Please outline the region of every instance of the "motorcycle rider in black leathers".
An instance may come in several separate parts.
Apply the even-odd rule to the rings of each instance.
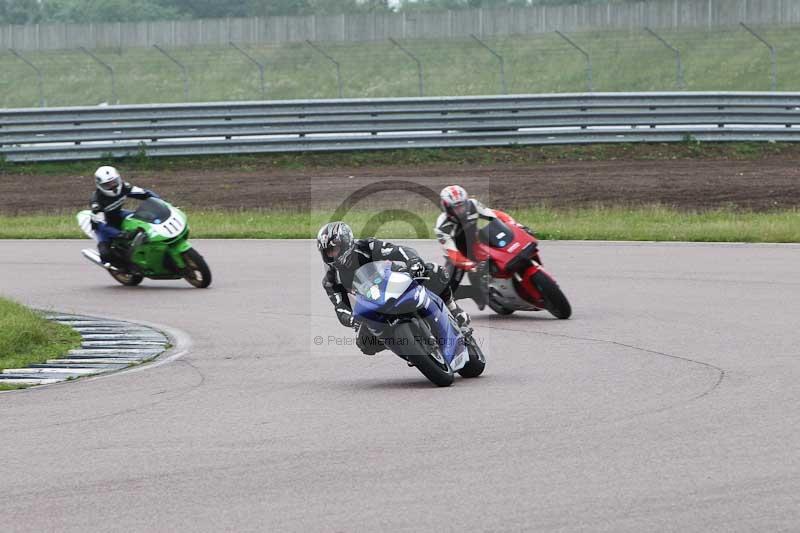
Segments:
[[[358,324],[354,318],[348,295],[352,290],[353,277],[357,269],[370,262],[387,260],[405,263],[409,273],[416,278],[427,278],[423,283],[427,288],[441,297],[465,334],[471,334],[469,315],[456,304],[449,286],[449,277],[445,269],[433,263],[425,263],[414,249],[373,238],[355,239],[350,227],[342,222],[333,222],[321,227],[317,237],[317,246],[325,265],[325,274],[322,283],[340,322],[344,327],[358,327],[357,344],[364,354],[372,355],[384,349],[382,342],[372,334],[365,324]]]
[[[94,173],[96,188],[91,199],[91,209],[92,213],[91,226],[98,239],[98,250],[105,267],[118,266],[124,266],[124,261],[113,253],[110,245],[112,240],[116,238],[125,238],[130,237],[120,230],[122,221],[132,212],[122,209],[127,197],[142,200],[160,197],[151,191],[140,188],[123,181],[116,168],[108,166],[102,166]]]

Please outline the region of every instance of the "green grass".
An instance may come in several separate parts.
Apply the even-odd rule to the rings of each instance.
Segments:
[[[770,90],[769,51],[741,27],[710,31],[697,30],[659,31],[664,37],[682,52],[687,90]],[[644,91],[676,89],[674,54],[645,32],[639,30],[575,33],[570,37],[587,50],[592,58],[595,91]],[[584,57],[553,33],[540,35],[487,38],[486,42],[504,56],[509,93],[583,92],[586,88]],[[422,60],[426,96],[499,94],[500,82],[497,60],[472,40],[415,40],[402,43]],[[415,63],[388,42],[365,43],[322,43],[327,52],[341,63],[344,97],[394,97],[418,95]],[[188,69],[191,87],[189,101],[261,100],[261,96],[256,67],[231,47],[195,47],[170,50]],[[304,43],[279,46],[250,46],[248,51],[266,64],[267,99],[334,98],[338,95],[334,67]],[[120,104],[185,101],[179,68],[155,50],[146,49],[98,50],[98,56],[115,67]],[[83,53],[72,51],[29,52],[25,55],[44,72],[46,102],[48,106],[91,105],[111,101],[108,72]],[[31,68],[9,53],[0,53],[0,107],[38,107],[36,75]],[[800,32],[791,27],[765,27],[758,30],[777,47],[778,90],[797,90],[800,85]]]
[[[800,243],[800,209],[769,212],[745,212],[733,210],[717,210],[701,212],[685,212],[661,206],[630,208],[597,206],[583,209],[549,209],[542,207],[511,210],[511,214],[531,227],[544,239],[574,240],[685,241],[708,242],[757,242]],[[269,238],[290,239],[313,238],[319,226],[328,221],[331,213],[322,211],[306,212],[272,210],[268,211],[188,211],[193,238]],[[81,238],[82,234],[77,227],[71,214],[60,215],[0,216],[0,238],[30,238],[34,239]],[[437,212],[425,211],[419,213],[419,231],[409,223],[395,220],[381,220],[370,230],[367,223],[382,215],[376,211],[353,211],[346,218],[358,236],[374,235],[385,238],[432,238],[432,228]]]
[[[4,298],[0,298],[0,370],[8,368],[24,368],[31,364],[40,363],[52,358],[60,357],[80,345],[80,335],[69,327],[46,320],[30,309]],[[0,384],[0,390],[24,388],[24,386]]]

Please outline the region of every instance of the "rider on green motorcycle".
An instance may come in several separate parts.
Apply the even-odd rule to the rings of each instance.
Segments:
[[[116,238],[130,238],[127,234],[120,230],[122,222],[131,212],[122,208],[127,197],[142,200],[160,197],[153,192],[124,182],[116,168],[109,166],[103,166],[98,168],[94,175],[96,188],[91,199],[91,209],[92,213],[91,226],[98,238],[98,249],[102,261],[107,268],[113,264],[121,262],[121,258],[116,257],[110,246],[111,241]]]

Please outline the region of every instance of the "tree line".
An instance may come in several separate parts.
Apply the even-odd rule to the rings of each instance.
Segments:
[[[354,13],[431,10],[452,10],[482,7],[515,7],[546,4],[603,3],[607,0],[402,0],[396,3],[389,0],[227,0],[223,2],[218,0],[0,0],[0,24],[26,24],[52,22],[129,22],[154,20],[295,15],[328,15]]]

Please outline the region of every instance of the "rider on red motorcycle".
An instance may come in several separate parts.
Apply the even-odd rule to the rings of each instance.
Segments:
[[[498,210],[489,209],[476,200],[470,198],[463,187],[456,185],[450,185],[441,190],[440,197],[440,203],[443,213],[437,218],[436,227],[437,238],[445,253],[446,260],[455,267],[452,277],[451,287],[453,291],[457,290],[465,272],[475,272],[481,262],[487,259],[477,254],[475,244],[478,239],[478,219],[490,221],[497,218],[507,224],[521,229],[532,235],[534,234],[529,228],[517,222],[508,214]]]

